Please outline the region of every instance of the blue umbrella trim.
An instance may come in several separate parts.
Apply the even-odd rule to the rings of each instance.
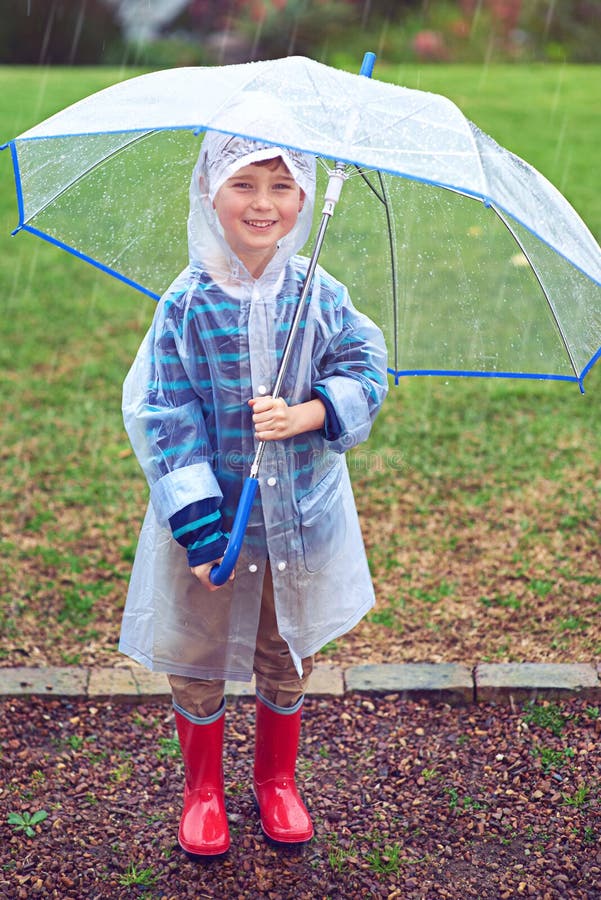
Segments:
[[[426,369],[398,370],[388,368],[388,373],[394,377],[396,386],[402,377],[421,376],[470,377],[525,379],[530,380],[563,381],[575,383],[579,385],[581,393],[585,393],[583,382],[585,376],[601,354],[601,348],[586,366],[580,376],[575,376],[541,373],[499,372],[464,370]]]
[[[90,264],[96,268],[134,288],[156,301],[160,300],[160,295],[154,292],[133,280],[112,269],[108,266],[81,252],[59,240],[29,225],[21,225],[11,233],[14,235],[20,231],[26,231],[66,251],[72,255]]]

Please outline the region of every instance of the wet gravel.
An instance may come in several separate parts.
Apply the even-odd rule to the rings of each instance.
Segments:
[[[34,898],[237,898],[398,898],[404,900],[459,898],[601,898],[601,774],[598,745],[601,728],[600,709],[580,699],[517,709],[481,705],[459,708],[352,694],[332,700],[307,699],[298,772],[303,792],[316,824],[316,837],[309,845],[295,850],[273,847],[263,840],[249,788],[253,751],[254,703],[242,698],[229,704],[226,722],[226,779],[232,846],[228,856],[203,865],[188,860],[175,843],[182,785],[182,765],[174,738],[174,722],[168,705],[127,706],[27,699],[2,702],[0,732],[0,897],[15,900]],[[26,834],[26,819],[38,810],[48,814]]]

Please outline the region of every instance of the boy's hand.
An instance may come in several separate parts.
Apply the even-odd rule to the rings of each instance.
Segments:
[[[217,590],[224,585],[214,585],[210,580],[210,573],[213,567],[221,563],[223,558],[223,557],[208,563],[201,564],[190,569],[192,573],[201,583],[206,589],[212,592]],[[229,577],[228,581],[234,580],[235,574],[234,570]]]
[[[319,429],[323,427],[325,420],[325,407],[321,400],[316,398],[304,403],[288,406],[283,398],[274,399],[270,395],[253,398],[247,402],[253,411],[253,421],[255,428],[255,436],[259,441],[282,440],[302,433]]]

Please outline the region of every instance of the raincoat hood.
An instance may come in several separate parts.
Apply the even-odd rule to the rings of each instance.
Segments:
[[[278,244],[276,252],[259,280],[277,278],[290,257],[299,252],[306,242],[311,230],[314,206],[316,174],[315,158],[295,150],[256,140],[244,135],[267,130],[287,114],[283,108],[275,108],[273,100],[258,93],[248,95],[239,107],[240,134],[234,135],[216,130],[207,131],[192,176],[190,188],[190,210],[188,220],[189,263],[192,268],[207,268],[220,283],[244,282],[254,280],[245,267],[229,246],[213,205],[214,197],[221,186],[241,168],[259,161],[281,157],[293,177],[306,196],[294,228]]]

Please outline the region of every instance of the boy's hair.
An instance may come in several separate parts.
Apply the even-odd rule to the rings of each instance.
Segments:
[[[262,167],[266,167],[273,171],[278,168],[279,165],[283,163],[286,168],[288,168],[284,162],[281,156],[277,156],[261,160],[256,161],[250,164],[252,165]]]

